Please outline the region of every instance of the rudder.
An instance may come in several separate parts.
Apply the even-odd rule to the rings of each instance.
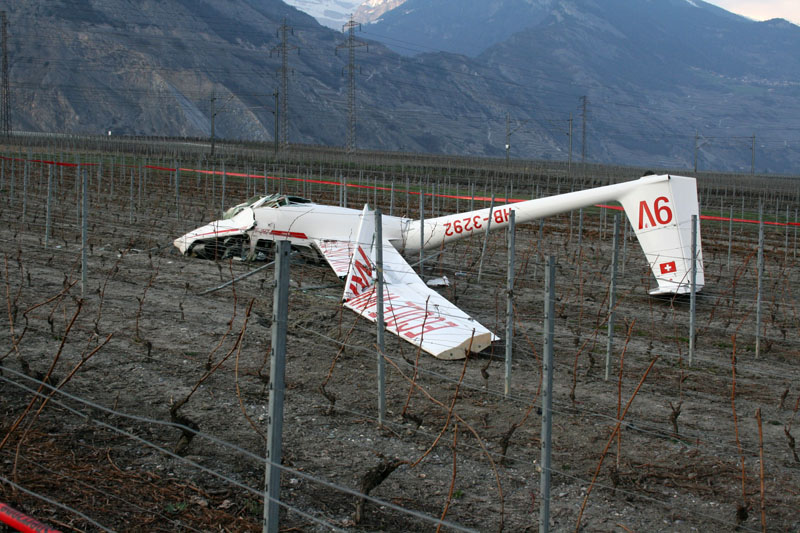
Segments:
[[[704,273],[700,233],[699,210],[695,178],[662,175],[642,178],[643,185],[624,194],[619,200],[646,256],[658,284],[657,288],[650,291],[651,295],[668,294],[688,294],[691,290],[692,234],[692,216],[697,214],[696,292],[704,287]]]

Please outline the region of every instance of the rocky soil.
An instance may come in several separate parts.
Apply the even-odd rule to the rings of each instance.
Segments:
[[[689,364],[689,300],[649,299],[650,277],[636,241],[627,241],[618,284],[616,325],[608,380],[605,371],[612,214],[587,210],[579,240],[577,213],[547,220],[540,231],[537,223],[517,229],[514,354],[511,395],[504,397],[503,344],[463,361],[441,362],[394,338],[387,339],[387,419],[382,427],[377,422],[375,327],[338,305],[343,287],[327,266],[299,260],[292,264],[284,427],[281,530],[432,531],[443,517],[447,530],[536,531],[540,512],[541,386],[543,258],[557,256],[557,295],[551,512],[552,530],[623,531],[800,530],[800,461],[794,440],[800,437],[800,348],[796,292],[800,286],[795,249],[783,229],[768,229],[760,352],[755,354],[756,227],[736,224],[729,266],[727,223],[703,223],[707,286],[697,302],[697,351]],[[107,183],[91,204],[87,284],[82,288],[76,188],[63,176],[46,248],[43,187],[32,186],[23,217],[20,188],[12,200],[5,185],[0,233],[3,311],[0,321],[0,500],[63,531],[260,531],[262,516],[273,278],[272,266],[223,289],[207,291],[262,265],[236,261],[212,262],[178,256],[170,240],[216,216],[200,178],[183,192],[178,208],[168,186],[149,182],[132,213],[126,188],[112,196]],[[506,246],[503,234],[491,236],[481,281],[476,280],[482,241],[459,242],[429,264],[431,276],[445,274],[453,283],[442,293],[505,337]],[[355,493],[365,491],[378,500],[363,503]],[[619,412],[625,414],[620,433],[615,433]],[[247,196],[229,191],[232,204]]]

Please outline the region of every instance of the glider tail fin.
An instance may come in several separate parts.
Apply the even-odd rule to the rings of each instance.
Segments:
[[[696,292],[704,287],[704,275],[696,182],[694,178],[671,176],[654,176],[641,179],[646,182],[618,198],[639,241],[658,284],[657,288],[650,291],[651,295],[668,294],[688,294],[691,290],[692,252],[692,216],[696,214]]]

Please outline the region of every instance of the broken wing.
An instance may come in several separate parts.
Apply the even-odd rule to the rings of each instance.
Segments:
[[[384,238],[382,243],[384,291],[383,300],[384,322],[388,331],[441,359],[462,359],[470,352],[480,352],[498,338],[490,331],[424,283],[390,242]],[[373,322],[377,321],[376,273],[375,255],[376,247],[374,228],[374,214],[365,207],[362,218],[343,297],[345,306]]]

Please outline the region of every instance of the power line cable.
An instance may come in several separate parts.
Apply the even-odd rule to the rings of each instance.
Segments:
[[[49,504],[62,509],[68,512],[80,517],[99,529],[110,533],[114,533],[114,531],[104,526],[76,509],[52,499],[44,495],[26,488],[0,475],[0,482],[5,483],[15,489],[25,493]]]
[[[102,421],[66,404],[54,396],[61,396],[85,406],[109,415],[138,422],[170,428],[190,433],[232,450],[259,463],[264,463],[268,460],[231,443],[181,424],[156,420],[113,410],[86,399],[74,395],[0,364],[0,370],[34,383],[39,387],[49,390],[54,397],[15,381],[0,373],[0,380],[24,390],[42,399],[47,399],[75,415],[94,424],[130,438],[173,458],[259,496],[265,496],[262,490],[254,489],[222,473],[209,468],[160,446],[124,429]],[[473,532],[473,530],[448,521],[430,517],[422,513],[399,506],[359,492],[348,487],[329,482],[284,465],[273,463],[279,470],[343,493],[365,499],[371,502],[437,525],[442,525],[457,531]],[[284,502],[277,502],[283,507],[319,524],[337,531],[344,531]]]

